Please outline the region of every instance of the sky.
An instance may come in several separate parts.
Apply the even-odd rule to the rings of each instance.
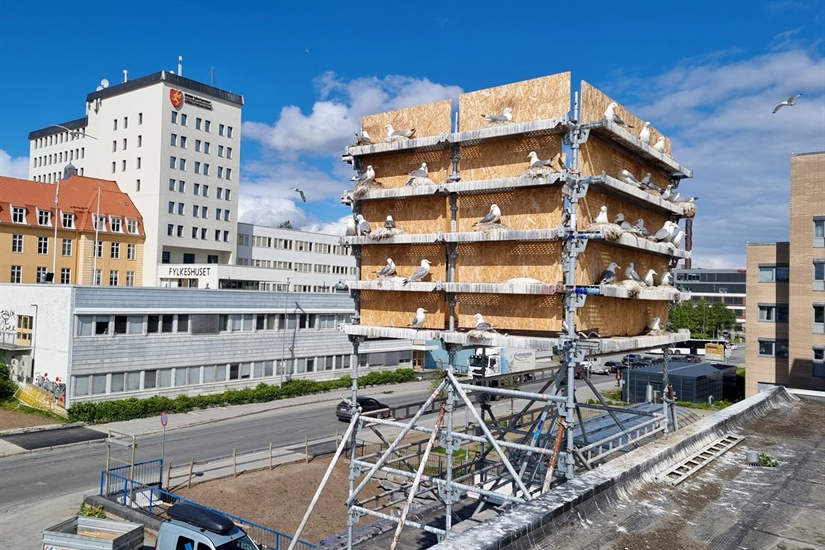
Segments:
[[[30,131],[84,116],[85,98],[104,79],[121,83],[125,69],[132,79],[162,70],[177,70],[178,55],[183,56],[183,75],[243,95],[239,220],[271,226],[289,219],[295,228],[343,235],[343,220],[351,211],[339,201],[355,172],[339,159],[364,115],[457,97],[462,93],[572,70],[573,84],[586,80],[673,139],[673,159],[694,172],[679,188],[683,195],[699,195],[694,225],[693,268],[745,268],[746,243],[789,240],[789,179],[791,154],[825,150],[825,3],[817,0],[737,1],[507,1],[400,2],[382,1],[128,1],[0,0],[0,175],[27,178]],[[797,105],[772,114],[775,104],[801,92]],[[290,187],[305,189],[306,204]]]

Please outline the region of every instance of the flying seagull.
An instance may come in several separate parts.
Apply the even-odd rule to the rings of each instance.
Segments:
[[[660,317],[656,316],[651,320],[647,326],[647,328],[651,331],[660,331],[664,328],[661,322],[661,321]]]
[[[384,228],[389,229],[395,229],[396,225],[394,220],[391,215],[388,215],[384,223]]]
[[[646,273],[643,279],[643,281],[647,286],[651,287],[655,286],[655,280],[654,275],[659,274],[655,270],[651,268]]]
[[[391,124],[387,122],[386,127],[387,133],[387,137],[394,137],[398,136],[402,137],[409,138],[414,134],[415,130],[414,128],[411,129],[395,130]]]
[[[632,280],[638,283],[643,283],[641,278],[638,274],[635,269],[634,263],[631,261],[625,271],[625,279]]]
[[[420,267],[413,272],[409,277],[403,280],[403,284],[405,285],[409,282],[414,282],[418,281],[422,279],[429,274],[430,268],[430,262],[426,259],[422,259]]]
[[[474,223],[473,226],[484,224],[490,224],[495,223],[499,221],[501,216],[501,212],[499,208],[495,203],[490,206],[490,210],[488,214],[480,220]]]
[[[616,275],[615,270],[620,267],[614,262],[611,262],[605,270],[601,274],[598,280],[593,284],[610,284],[615,282]]]
[[[661,153],[663,153],[665,148],[665,140],[664,136],[660,136],[657,140],[655,144],[653,145],[653,149]]]
[[[593,223],[602,224],[609,223],[607,212],[607,206],[603,205],[600,207],[600,211]]]
[[[396,270],[396,266],[391,258],[387,258],[387,265],[382,268],[378,271],[374,273],[376,273],[378,277],[386,277],[395,274]]]
[[[359,133],[355,133],[356,139],[356,145],[360,146],[363,145],[369,145],[373,143],[370,136],[366,130],[363,130]]]
[[[353,176],[350,180],[356,182],[356,185],[364,185],[369,183],[374,180],[375,176],[375,172],[372,165],[368,165],[366,170],[359,176]]]
[[[553,159],[543,160],[539,159],[535,151],[531,151],[528,156],[530,159],[530,168],[538,167],[542,167],[544,166],[548,167],[552,167],[553,163]]]
[[[650,127],[650,122],[644,122],[644,125],[640,132],[639,139],[646,145],[648,145],[651,137],[650,132],[649,125]]]
[[[618,125],[619,126],[625,128],[632,128],[633,126],[628,124],[619,117],[619,115],[615,114],[614,109],[619,105],[615,102],[611,102],[605,111],[604,116],[607,120]]]
[[[423,326],[425,322],[425,317],[426,319],[425,313],[428,311],[423,308],[417,308],[415,316],[412,322],[406,326],[413,328],[419,328]]]
[[[364,235],[369,234],[371,230],[369,222],[359,213],[356,217],[356,227],[358,235]]]
[[[304,202],[306,202],[306,200],[304,192],[301,188],[295,187],[294,187],[289,188],[289,189],[298,193],[303,201]]]
[[[72,137],[77,137],[79,136],[84,137],[88,137],[93,139],[97,139],[97,138],[89,134],[80,131],[76,129],[71,129],[63,125],[57,124],[50,124],[50,127],[57,127],[69,132]]]
[[[506,107],[501,114],[487,115],[480,115],[484,118],[489,122],[501,122],[505,121],[509,122],[512,121],[512,108]]]
[[[780,110],[783,106],[795,106],[795,100],[803,94],[797,94],[790,97],[786,100],[778,104],[773,110],[773,114]]]
[[[481,313],[477,313],[474,315],[476,322],[475,326],[476,330],[493,330],[493,325],[485,321]]]

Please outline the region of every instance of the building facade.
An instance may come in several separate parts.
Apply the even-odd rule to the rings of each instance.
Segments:
[[[792,155],[791,161],[790,208],[790,241],[783,243],[749,243],[747,251],[748,273],[748,316],[752,321],[748,336],[750,344],[747,348],[746,393],[749,397],[769,386],[779,384],[797,388],[825,391],[825,152]]]
[[[148,230],[143,261],[144,285],[159,285],[159,266],[165,264],[232,264],[235,252],[243,97],[181,76],[181,66],[177,74],[163,71],[108,87],[101,87],[87,96],[85,117],[31,132],[29,178],[38,182],[55,183],[69,161],[77,168],[78,174],[98,178],[116,179],[132,199],[143,217]]]
[[[691,293],[691,298],[695,301],[703,300],[713,303],[722,303],[735,313],[739,331],[746,331],[746,270],[742,269],[673,269],[674,285],[681,291]]]
[[[31,336],[28,345],[0,345],[3,360],[13,367],[14,374],[51,390],[68,407],[77,402],[166,395],[217,393],[233,388],[253,387],[259,383],[275,384],[291,378],[330,379],[350,374],[352,345],[339,326],[350,322],[355,308],[348,294],[305,294],[149,287],[119,288],[100,286],[0,284],[5,333],[20,332],[17,325],[23,325]],[[366,341],[358,351],[359,372],[412,366],[411,342],[407,340]]]
[[[56,185],[0,176],[0,283],[27,283],[50,282],[62,284],[92,284],[110,286],[138,286],[142,284],[145,233],[141,214],[127,195],[121,191],[116,182],[74,175]]]

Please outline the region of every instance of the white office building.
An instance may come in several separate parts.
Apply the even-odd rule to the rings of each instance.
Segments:
[[[105,80],[97,90],[86,96],[85,117],[30,132],[30,179],[42,182],[56,182],[70,162],[80,175],[116,181],[132,199],[143,217],[146,231],[144,250],[143,281],[146,286],[161,286],[161,268],[165,265],[185,268],[194,264],[201,266],[234,264],[237,238],[238,186],[240,160],[242,96],[182,77],[180,64],[177,73],[162,71],[132,80],[125,76],[122,83],[109,86]]]

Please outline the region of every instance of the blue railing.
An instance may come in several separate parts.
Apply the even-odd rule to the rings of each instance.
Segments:
[[[160,488],[160,483],[145,483],[127,478],[131,466],[125,466],[101,472],[100,495],[124,505],[138,509],[151,516],[161,516],[170,505],[178,503],[189,503],[204,507],[229,517],[235,523],[242,526],[251,539],[264,549],[279,550],[288,549],[293,537],[239,517],[185,498]],[[159,460],[139,464],[146,467],[140,472],[150,479],[154,479],[153,464]],[[318,548],[314,544],[299,540],[295,547],[300,550],[312,550]],[[139,465],[135,464],[137,474]],[[159,468],[162,472],[162,463]]]

